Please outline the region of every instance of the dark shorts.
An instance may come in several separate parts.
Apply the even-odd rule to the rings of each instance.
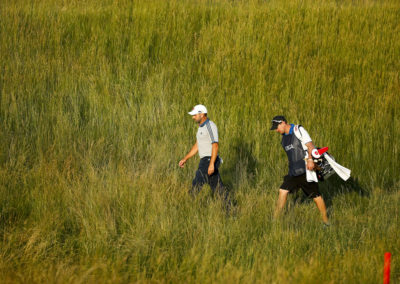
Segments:
[[[279,187],[282,189],[287,190],[291,193],[292,193],[296,192],[300,187],[306,195],[311,198],[315,198],[319,196],[321,196],[317,182],[307,182],[306,178],[306,174],[302,174],[304,175],[296,176],[290,176],[288,175],[284,177],[284,181],[282,185]]]

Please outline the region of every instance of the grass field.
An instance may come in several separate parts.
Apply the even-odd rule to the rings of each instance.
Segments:
[[[128,1],[2,0],[0,4],[0,172],[0,281],[4,283],[132,283],[380,283],[383,276],[383,254],[392,251],[392,283],[400,282],[400,175],[400,3],[396,1],[312,1],[302,0],[264,1],[149,0]],[[332,226],[324,230],[314,204],[301,194],[291,197],[284,217],[274,221],[272,217],[279,186],[287,170],[286,156],[280,145],[280,136],[269,130],[271,117],[282,113],[292,122],[304,125],[317,145],[328,146],[338,162],[352,170],[352,179],[345,183],[335,176],[319,186],[327,203]],[[220,174],[236,199],[235,211],[227,217],[219,202],[206,187],[195,201],[186,195],[198,163],[198,157],[191,159],[183,170],[177,165],[195,141],[196,126],[187,113],[198,102],[209,108],[209,116],[219,127],[220,153],[224,160]]]

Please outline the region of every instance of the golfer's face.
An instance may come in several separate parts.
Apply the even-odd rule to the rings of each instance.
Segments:
[[[196,114],[192,116],[192,118],[196,123],[200,123],[201,120],[203,116],[203,114]]]

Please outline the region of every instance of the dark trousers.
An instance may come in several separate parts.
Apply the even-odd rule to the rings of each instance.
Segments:
[[[200,161],[198,169],[196,173],[195,177],[192,182],[192,187],[189,192],[192,196],[196,196],[200,191],[202,189],[203,185],[207,183],[211,188],[214,195],[216,191],[224,201],[228,201],[228,193],[222,182],[219,172],[218,168],[220,165],[220,159],[218,156],[214,165],[215,169],[213,175],[208,175],[208,169],[210,162],[211,157],[203,157]]]

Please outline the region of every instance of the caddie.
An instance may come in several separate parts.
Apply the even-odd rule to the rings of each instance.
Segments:
[[[218,129],[214,122],[208,119],[207,114],[207,108],[203,105],[197,105],[187,114],[191,115],[193,120],[199,125],[196,137],[196,142],[184,158],[179,162],[179,166],[183,168],[187,160],[192,157],[198,152],[200,159],[199,165],[195,177],[192,182],[192,186],[189,192],[194,197],[202,188],[205,183],[209,184],[213,192],[217,191],[217,192],[226,202],[228,197],[228,193],[223,184],[218,169],[222,161],[218,155],[219,145]]]
[[[287,155],[289,162],[289,171],[280,187],[278,200],[275,212],[275,216],[279,215],[285,204],[289,193],[296,192],[300,187],[306,195],[306,196],[313,199],[322,216],[323,224],[329,225],[325,203],[319,190],[318,183],[314,170],[315,165],[312,156],[312,150],[315,148],[311,139],[307,131],[300,125],[288,124],[286,118],[283,116],[275,116],[272,120],[272,125],[270,130],[274,130],[282,135],[281,143]]]

